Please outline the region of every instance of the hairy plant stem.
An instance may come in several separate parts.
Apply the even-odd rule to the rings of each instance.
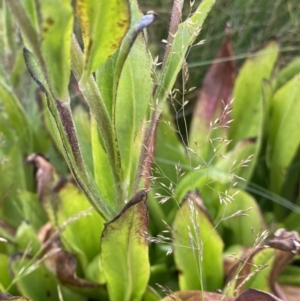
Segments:
[[[82,51],[79,45],[75,36],[73,35],[72,41],[71,54],[71,68],[75,77],[79,82],[79,88],[86,101],[90,105],[91,113],[95,118],[104,142],[109,161],[110,162],[111,170],[116,188],[115,186],[117,209],[123,207],[123,202],[126,198],[125,192],[122,190],[120,170],[117,172],[117,160],[115,152],[113,137],[113,133],[112,122],[110,118],[105,105],[102,99],[100,92],[92,75],[91,75],[83,82],[82,80],[80,81],[84,68],[84,61]]]

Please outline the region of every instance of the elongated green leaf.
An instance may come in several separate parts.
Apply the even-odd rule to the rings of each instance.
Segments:
[[[142,122],[145,117],[147,109],[152,99],[152,92],[153,86],[150,71],[149,55],[146,49],[144,37],[140,35],[136,40],[131,50],[123,67],[119,83],[116,97],[115,120],[116,131],[118,144],[120,151],[123,176],[123,183],[124,187],[128,187],[126,191],[131,191],[130,187],[132,183],[130,183],[131,167],[135,172],[134,163],[138,160],[133,154],[134,150],[140,151],[141,147],[139,143],[133,147],[135,138],[136,138]]]
[[[279,47],[276,41],[271,41],[262,49],[256,53],[256,56],[247,59],[242,68],[236,80],[233,94],[234,100],[232,111],[232,117],[233,121],[229,129],[229,137],[232,141],[228,148],[232,149],[236,145],[239,140],[256,137],[261,134],[263,113],[262,92],[262,83],[263,79],[268,79],[270,76],[278,56]]]
[[[86,279],[100,284],[106,284],[106,281],[103,270],[103,266],[101,260],[101,255],[99,252],[99,254],[95,256],[93,260],[89,263],[85,270],[85,273]]]
[[[198,35],[206,17],[209,12],[214,4],[216,0],[204,0],[198,7],[193,15],[184,22],[179,25],[178,30],[169,51],[169,55],[167,59],[166,58],[166,63],[162,73],[159,86],[155,95],[155,99],[158,99],[160,102],[165,100],[169,94],[174,84],[178,74],[182,67],[183,62],[185,58],[186,53]]]
[[[41,247],[41,244],[37,236],[35,229],[27,222],[22,222],[19,226],[16,233],[16,242],[18,246],[18,250],[19,252],[23,252],[27,249],[28,254],[30,254],[33,256],[37,254]]]
[[[111,210],[100,193],[84,163],[78,141],[76,132],[71,113],[70,104],[66,102],[61,102],[54,99],[52,94],[49,90],[49,87],[37,62],[31,53],[25,49],[24,54],[26,64],[29,71],[34,80],[38,83],[45,94],[46,94],[48,107],[56,123],[55,127],[58,129],[64,150],[64,153],[70,168],[78,184],[98,212],[104,216],[104,218],[108,219],[112,217]]]
[[[104,198],[110,203],[112,208],[116,209],[116,195],[115,184],[114,179],[112,173],[112,168],[110,164],[109,157],[107,153],[101,140],[101,134],[98,127],[96,122],[94,116],[91,116],[91,134],[92,150],[94,169],[94,173],[95,181]]]
[[[78,136],[78,139],[80,144],[83,157],[88,168],[92,173],[93,171],[93,162],[91,146],[91,134],[90,117],[88,113],[83,107],[79,105],[72,109],[72,114],[74,122]]]
[[[157,16],[155,12],[149,12],[141,18],[137,23],[133,25],[124,38],[119,50],[115,65],[113,85],[112,114],[113,137],[115,157],[117,158],[115,168],[121,171],[121,176],[122,182],[118,184],[121,186],[122,198],[118,202],[118,209],[122,208],[123,204],[120,201],[128,198],[128,184],[126,179],[126,175],[122,174],[126,168],[126,160],[131,159],[126,152],[126,158],[124,158],[125,149],[121,149],[118,139],[121,139],[118,135],[120,131],[120,123],[122,122],[121,117],[124,116],[121,112],[122,106],[118,105],[118,97],[121,77],[126,61],[134,43],[141,32],[145,28],[153,22],[154,22]],[[139,108],[136,104],[137,109],[143,109],[145,114],[145,101],[149,100],[148,92],[152,85],[150,84],[147,88],[147,92],[141,106]],[[134,121],[143,120],[144,116],[140,116],[138,111],[135,113],[136,117],[132,117]],[[146,79],[150,79],[148,67],[142,76]],[[135,127],[139,128],[137,123],[130,131],[129,134],[130,136],[135,134]],[[140,93],[141,87],[145,84],[141,83],[139,89],[134,88],[136,94]],[[144,52],[144,58],[146,50],[145,49],[139,49],[139,53]],[[123,169],[121,152],[123,153],[124,165]],[[130,89],[125,93],[130,97]],[[138,103],[137,99],[138,95],[135,95],[135,103]],[[134,83],[132,75],[131,85]],[[132,62],[133,67],[138,66]],[[134,70],[134,73],[139,71]],[[132,141],[134,136],[132,136],[131,141]],[[126,137],[123,141],[125,142]]]
[[[98,1],[96,0],[80,0],[76,2],[77,8],[77,14],[79,18],[83,35],[84,45],[85,68],[86,76],[88,76],[93,72],[116,51],[128,29],[130,20],[129,4],[127,0]]]
[[[40,6],[42,18],[42,40],[41,47],[45,65],[50,83],[51,90],[56,98],[63,101],[68,100],[68,86],[70,78],[70,50],[73,25],[73,13],[70,0],[47,0],[40,2]]]
[[[275,78],[273,82],[272,81],[274,92],[275,92],[279,89],[284,85],[296,75],[300,72],[300,58],[296,58],[290,62],[287,66],[279,71]]]
[[[181,290],[192,290],[199,289],[213,291],[222,286],[223,276],[223,266],[222,257],[223,243],[203,206],[200,198],[195,194],[190,194],[177,212],[173,225],[174,252],[174,256],[177,268],[179,272],[179,285]]]
[[[105,276],[107,282],[110,299],[112,301],[117,301],[121,300],[128,301],[137,301],[141,299],[146,289],[150,272],[150,268],[148,256],[148,242],[144,236],[148,231],[147,205],[143,202],[137,204],[132,206],[120,215],[118,219],[106,225],[102,235],[101,244],[101,255]]]
[[[276,193],[280,193],[288,168],[294,157],[300,144],[299,129],[300,131],[299,120],[300,104],[299,100],[300,86],[299,87],[300,74],[298,74],[278,90],[271,101],[271,115],[269,145],[270,179],[271,181],[270,186],[272,191]]]
[[[1,288],[1,284],[4,288],[7,288],[10,284],[12,280],[12,277],[9,272],[9,257],[5,254],[0,254],[0,271],[1,269],[0,278],[0,286]],[[1,289],[0,291],[1,293]]]

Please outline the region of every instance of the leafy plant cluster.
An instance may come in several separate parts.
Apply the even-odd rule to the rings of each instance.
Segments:
[[[299,254],[299,236],[297,232],[299,173],[297,167],[300,140],[298,133],[299,58],[278,71],[276,67],[280,49],[276,40],[272,40],[246,60],[238,74],[234,63],[225,59],[233,55],[230,39],[226,37],[214,63],[206,74],[193,115],[187,143],[171,113],[172,108],[184,117],[189,95],[194,88],[186,88],[189,74],[186,57],[215,1],[205,0],[198,6],[190,3],[191,12],[186,20],[181,22],[182,1],[174,1],[166,49],[162,64],[149,53],[144,29],[156,19],[156,12],[141,14],[135,1],[116,0],[102,3],[91,0],[78,0],[73,7],[71,1],[24,1],[11,0],[1,3],[1,56],[3,64],[0,70],[1,131],[0,232],[0,300],[123,300],[159,300],[166,294],[165,300],[243,300],[254,299],[267,300],[288,299],[289,295],[282,284],[298,289],[299,267],[290,264]],[[183,89],[173,88],[180,71]],[[267,223],[272,234],[267,241]],[[24,165],[24,161],[33,165],[33,169]]]

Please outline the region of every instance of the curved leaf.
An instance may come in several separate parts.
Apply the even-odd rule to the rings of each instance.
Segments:
[[[148,254],[148,242],[144,235],[148,232],[148,226],[147,205],[143,202],[144,196],[140,199],[138,194],[131,200],[138,203],[121,212],[114,220],[106,224],[101,240],[101,257],[110,298],[111,301],[117,301],[121,300],[128,301],[137,301],[141,299],[146,289],[150,274],[150,268]]]
[[[136,152],[139,153],[141,149],[140,142],[134,145],[137,135],[152,99],[152,93],[153,85],[150,72],[150,67],[149,54],[147,51],[144,38],[141,34],[136,40],[124,64],[120,78],[116,97],[115,120],[116,134],[121,157],[121,163],[123,175],[123,185],[128,187],[127,191],[130,193],[132,183],[130,178],[131,174],[135,172],[136,162],[138,161]]]
[[[247,59],[240,71],[236,81],[233,94],[234,98],[234,102],[232,108],[232,114],[231,116],[233,120],[229,129],[229,137],[232,141],[228,148],[232,149],[236,145],[239,140],[256,137],[261,134],[263,114],[262,91],[262,85],[263,79],[268,79],[270,76],[278,56],[279,48],[276,41],[271,41],[264,48],[257,52],[254,56]]]
[[[78,0],[76,3],[77,15],[80,21],[84,41],[85,73],[87,77],[93,72],[114,53],[121,43],[122,39],[126,33],[130,22],[130,14],[128,0],[122,0],[101,1],[93,0]]]

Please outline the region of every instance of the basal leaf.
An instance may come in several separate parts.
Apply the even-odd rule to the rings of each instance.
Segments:
[[[270,126],[269,130],[270,134],[268,143],[269,151],[268,155],[270,166],[270,186],[272,191],[279,194],[288,171],[288,168],[296,154],[300,144],[299,129],[300,131],[299,119],[300,105],[299,98],[300,88],[299,84],[300,78],[300,74],[297,74],[277,91],[271,100],[270,109]]]
[[[150,269],[148,254],[148,242],[144,235],[148,232],[148,228],[147,205],[141,199],[135,200],[138,195],[132,199],[134,202],[141,201],[134,205],[123,211],[117,218],[107,224],[106,225],[101,238],[101,257],[110,298],[111,301],[117,301],[121,300],[128,301],[136,301],[141,300],[146,288],[149,279]]]
[[[263,111],[262,88],[263,79],[268,79],[270,76],[278,56],[279,48],[277,42],[273,40],[268,43],[264,48],[255,53],[255,56],[248,58],[242,67],[235,83],[233,95],[234,97],[234,102],[232,108],[232,114],[231,116],[233,120],[229,129],[229,137],[232,141],[228,148],[232,149],[237,143],[237,142],[244,139],[256,137],[260,135],[262,129]]]
[[[118,144],[120,151],[123,176],[123,183],[124,187],[128,187],[127,190],[130,194],[132,184],[130,178],[132,172],[135,172],[135,163],[137,162],[137,158],[133,154],[134,151],[141,152],[141,142],[134,145],[134,143],[143,121],[152,98],[152,93],[153,85],[150,73],[149,53],[147,52],[144,38],[141,34],[136,40],[131,50],[123,67],[119,83],[116,97],[115,120],[116,131]]]
[[[80,0],[76,2],[77,14],[80,21],[84,42],[85,72],[88,77],[93,72],[116,51],[128,29],[130,21],[129,5],[127,0],[98,1],[96,0]]]

